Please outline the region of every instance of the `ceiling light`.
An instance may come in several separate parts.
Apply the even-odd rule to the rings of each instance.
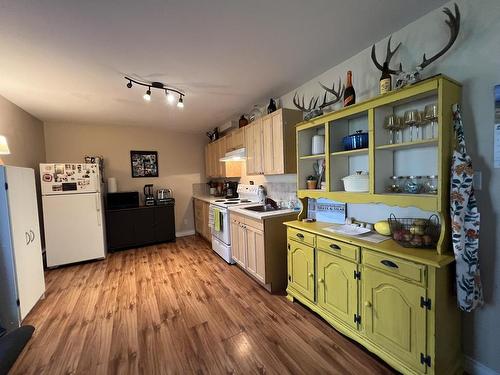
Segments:
[[[179,97],[177,104],[178,108],[184,108],[183,98],[185,95],[185,93],[173,87],[167,85],[161,82],[153,81],[155,82],[149,82],[141,81],[125,76],[124,78],[128,81],[127,86],[128,88],[132,88],[133,84],[141,86],[147,87],[147,92],[143,95],[143,99],[148,102],[151,101],[151,89],[158,89],[164,91],[166,99],[169,104],[174,104],[176,99],[176,93]]]
[[[184,108],[183,98],[182,94],[179,98],[177,105],[178,108]]]
[[[167,90],[165,91],[166,93],[166,97],[167,101],[169,104],[173,104],[175,101],[175,97],[173,93]]]

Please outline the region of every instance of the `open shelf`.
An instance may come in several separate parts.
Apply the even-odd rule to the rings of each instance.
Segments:
[[[362,148],[364,149],[359,149],[344,151],[333,152],[329,155],[334,156],[344,156],[359,155],[368,154],[369,149],[367,148]]]
[[[325,158],[325,154],[316,154],[314,155],[308,155],[302,156],[298,159],[302,160],[315,159],[320,159]]]
[[[436,146],[438,145],[438,140],[436,139],[428,139],[424,140],[421,140],[417,141],[407,142],[395,144],[390,144],[378,146],[375,148],[378,150],[388,150],[405,149],[421,147]]]

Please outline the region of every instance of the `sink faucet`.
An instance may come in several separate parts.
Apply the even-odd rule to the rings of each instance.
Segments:
[[[279,207],[277,203],[277,202],[270,198],[266,197],[265,202],[266,207],[268,205],[272,207],[274,209],[278,209]]]

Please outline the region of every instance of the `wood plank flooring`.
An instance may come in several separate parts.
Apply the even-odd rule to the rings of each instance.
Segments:
[[[111,253],[106,260],[59,268],[46,273],[47,291],[45,299],[38,303],[24,322],[37,327],[34,336],[12,369],[11,374],[277,374],[394,374],[392,370],[353,342],[338,333],[326,323],[298,303],[291,303],[283,296],[271,295],[237,267],[228,265],[211,251],[207,243],[196,237],[184,237],[175,243]]]

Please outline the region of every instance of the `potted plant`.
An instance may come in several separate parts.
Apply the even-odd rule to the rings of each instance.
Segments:
[[[317,187],[317,177],[313,175],[311,175],[306,178],[307,189],[316,189]]]

